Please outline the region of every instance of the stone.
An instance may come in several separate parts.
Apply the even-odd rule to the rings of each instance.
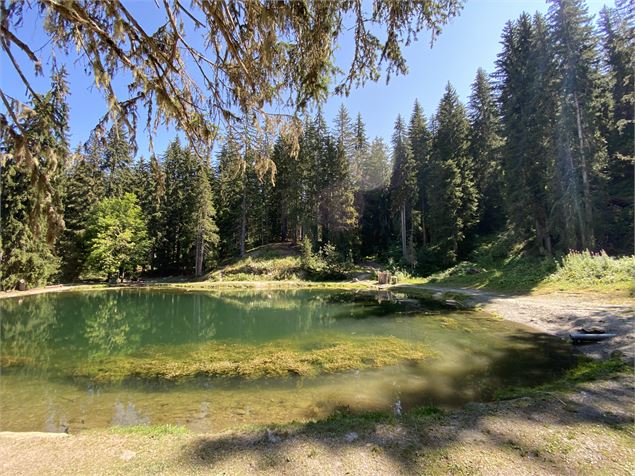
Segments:
[[[129,461],[131,460],[136,456],[136,452],[128,450],[124,450],[121,455],[121,459],[125,461]]]
[[[349,432],[351,433],[346,434],[345,439],[346,442],[350,443],[358,439],[359,435],[355,432]]]

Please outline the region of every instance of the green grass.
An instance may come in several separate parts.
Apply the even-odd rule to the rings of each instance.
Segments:
[[[613,358],[605,360],[595,360],[588,357],[580,357],[576,366],[569,370],[560,378],[548,383],[537,387],[509,387],[498,390],[495,395],[495,399],[502,400],[513,399],[548,392],[565,392],[574,390],[580,384],[597,380],[609,378],[616,375],[633,372],[633,366],[618,358]]]
[[[635,256],[617,257],[608,256],[605,252],[593,253],[588,251],[580,252],[573,251],[561,257],[537,257],[525,251],[526,245],[522,243],[514,245],[509,243],[509,238],[503,236],[497,239],[483,242],[473,253],[470,261],[465,261],[428,277],[424,282],[431,284],[479,288],[522,293],[530,292],[587,291],[618,296],[634,295],[635,271]]]
[[[110,431],[115,434],[144,436],[149,437],[158,438],[173,435],[183,435],[189,433],[189,429],[183,426],[168,424],[163,425],[141,425],[119,426],[110,427]]]

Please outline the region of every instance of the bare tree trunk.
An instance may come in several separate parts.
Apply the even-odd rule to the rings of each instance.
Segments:
[[[196,243],[195,262],[195,276],[198,277],[202,276],[203,272],[203,266],[204,244],[203,232],[200,226],[197,235]]]
[[[586,248],[593,247],[594,241],[593,231],[592,202],[585,154],[584,153],[584,139],[581,120],[581,116],[579,102],[576,94],[574,92],[574,102],[576,114],[577,130],[578,133],[580,166],[582,178],[584,204],[585,218],[584,228],[581,232],[582,238],[582,245]]]
[[[246,185],[243,189],[242,204],[241,222],[240,241],[240,255],[242,258],[245,254],[246,229]]]

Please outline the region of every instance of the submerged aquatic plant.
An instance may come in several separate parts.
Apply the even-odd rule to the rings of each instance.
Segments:
[[[424,360],[434,354],[423,344],[409,342],[395,337],[352,336],[345,338],[325,338],[299,344],[291,340],[280,340],[261,345],[226,342],[208,342],[196,345],[177,346],[166,353],[164,349],[154,349],[150,347],[132,356],[117,355],[92,359],[79,365],[70,371],[74,378],[87,378],[94,382],[109,383],[130,379],[151,379],[174,380],[198,376],[255,378],[268,377],[306,376],[395,365],[405,361]]]

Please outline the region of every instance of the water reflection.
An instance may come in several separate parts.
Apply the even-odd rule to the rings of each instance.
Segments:
[[[195,293],[189,292],[159,292],[137,289],[35,296],[22,300],[0,300],[0,365],[3,373],[0,379],[0,430],[78,431],[85,428],[137,424],[184,424],[197,431],[215,431],[247,424],[283,422],[325,417],[336,408],[347,407],[353,410],[382,410],[398,414],[420,404],[459,405],[468,401],[491,398],[501,386],[534,384],[550,379],[572,363],[571,348],[550,336],[532,333],[522,326],[490,319],[487,315],[429,308],[398,295],[380,295],[380,301],[364,293],[345,293],[316,291]],[[305,378],[271,378],[254,381],[197,377],[175,382],[140,380],[103,384],[77,379],[73,371],[83,364],[97,366],[104,356],[124,356],[123,363],[136,358],[177,360],[197,355],[196,350],[214,341],[230,344],[243,342],[262,349],[261,344],[309,350],[317,345],[353,338],[392,338],[425,345],[437,354],[436,358],[377,369]]]

